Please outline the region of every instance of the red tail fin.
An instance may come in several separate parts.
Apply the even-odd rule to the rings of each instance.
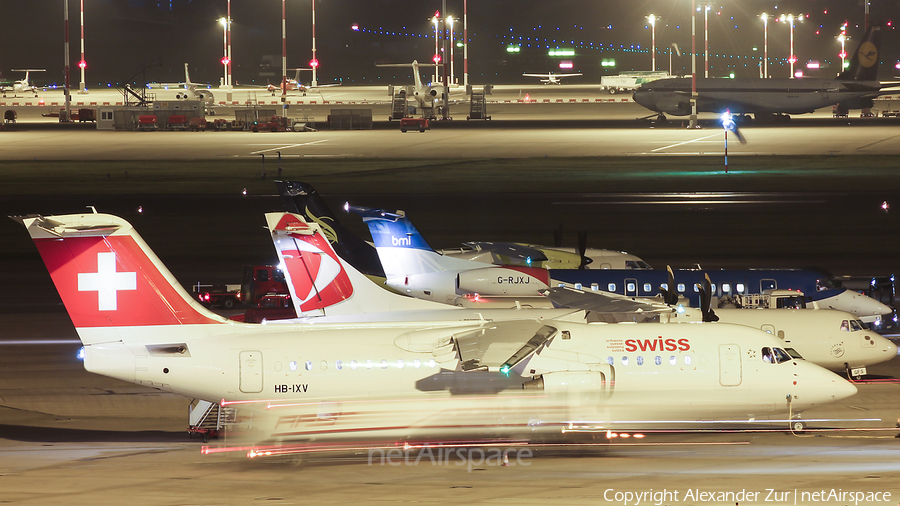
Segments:
[[[49,271],[53,281],[76,328],[220,323],[224,320],[203,308],[190,297],[161,263],[128,222],[115,216],[99,214],[86,214],[30,218],[21,220],[28,229]]]

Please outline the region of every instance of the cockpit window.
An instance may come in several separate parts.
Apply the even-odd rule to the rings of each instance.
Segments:
[[[796,359],[800,359],[802,360],[803,358],[795,349],[791,348],[785,348],[785,351],[789,354],[791,358]]]
[[[858,331],[866,329],[864,325],[861,321],[857,320],[851,320],[850,323],[850,327],[851,331]]]
[[[829,279],[816,279],[816,291],[820,291],[834,288],[834,286]]]
[[[764,347],[762,350],[762,357],[764,362],[776,364],[784,362],[788,362],[792,360],[792,357],[785,350],[778,348],[774,348]]]

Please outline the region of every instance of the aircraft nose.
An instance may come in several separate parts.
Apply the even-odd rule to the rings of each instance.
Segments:
[[[797,401],[806,406],[816,406],[835,402],[852,396],[857,393],[857,386],[838,375],[814,364],[798,360],[795,365],[799,368],[797,375],[800,379],[799,385],[803,386],[803,390],[798,390]]]

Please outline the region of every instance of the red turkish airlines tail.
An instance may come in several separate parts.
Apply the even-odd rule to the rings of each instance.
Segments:
[[[15,218],[25,225],[40,253],[73,323],[76,328],[157,326],[225,323],[225,319],[204,308],[185,291],[128,222],[121,218],[105,214],[85,214]]]

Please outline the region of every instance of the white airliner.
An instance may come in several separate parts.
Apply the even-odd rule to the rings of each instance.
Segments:
[[[568,319],[541,320],[526,311],[520,320],[494,322],[489,320],[429,322],[377,320],[357,323],[244,324],[223,319],[202,307],[182,288],[127,221],[109,214],[21,217],[43,259],[84,346],[84,364],[88,371],[195,398],[219,400],[256,414],[269,439],[299,441],[380,437],[402,441],[499,432],[526,437],[539,433],[559,434],[572,427],[679,423],[703,419],[749,420],[795,413],[852,396],[857,388],[838,376],[806,361],[791,359],[779,340],[761,331],[739,326],[695,324],[589,324]],[[303,264],[316,288],[313,297],[321,309],[363,305],[383,312],[428,304],[384,291],[370,292],[355,282],[368,283],[338,258],[315,224],[307,224],[299,216],[276,212],[266,216],[272,230],[296,249],[282,247],[281,255]],[[493,418],[493,427],[482,425]]]
[[[34,97],[38,97],[38,89],[30,83],[30,72],[42,72],[46,69],[12,69],[13,72],[25,72],[25,77],[20,80],[16,80],[11,87],[4,87],[0,88],[3,97],[6,98],[8,93],[12,93],[14,97],[21,93],[31,93]]]
[[[432,83],[424,84],[421,78],[420,70],[420,65],[415,59],[412,63],[398,64],[375,64],[379,67],[408,67],[412,69],[414,82],[413,95],[407,98],[415,101],[419,109],[432,109],[443,105],[443,100],[441,90],[444,87],[438,83]],[[456,103],[463,102],[462,100],[451,100],[448,105]],[[430,64],[425,66],[433,67],[434,65]]]
[[[848,376],[859,377],[866,374],[866,367],[893,359],[897,354],[897,346],[890,341],[870,329],[854,315],[844,311],[828,309],[732,309],[718,308],[713,311],[717,322],[744,325],[765,331],[779,338],[788,352],[795,350],[802,358],[833,371],[844,373]],[[595,306],[601,310],[609,305],[605,299],[611,294],[567,288],[552,288],[554,302],[568,307],[592,311]],[[652,312],[654,321],[664,322],[710,321],[702,309],[679,306],[673,311],[660,310],[658,299],[630,298],[634,301],[647,303],[644,307],[636,306],[645,313]],[[633,314],[636,309],[630,308]]]
[[[871,107],[871,99],[891,91],[882,91],[882,85],[877,79],[881,26],[872,25],[862,39],[857,49],[852,55],[849,68],[835,78],[803,78],[741,79],[696,79],[697,112],[731,113],[740,115],[752,113],[758,118],[768,115],[783,115],[809,113],[821,108],[840,103],[849,108]],[[691,115],[691,103],[692,83],[690,78],[664,79],[642,84],[633,95],[635,102],[658,113],[661,120],[665,120],[665,114],[680,115]]]
[[[559,74],[554,74],[552,71],[546,74],[528,73],[521,74],[525,77],[533,77],[540,78],[542,83],[546,85],[551,84],[561,85],[561,78],[574,77],[581,76],[581,73]]]
[[[393,212],[346,205],[347,210],[360,215],[369,228],[386,277],[387,286],[413,297],[454,305],[465,303],[467,295],[494,296],[511,296],[521,300],[525,297],[533,298],[530,304],[537,302],[547,305],[548,301],[539,294],[549,287],[549,271],[539,267],[504,265],[480,266],[468,260],[439,254],[428,245],[402,211]]]
[[[200,89],[201,86],[206,86],[199,83],[195,83],[190,80],[188,63],[184,63],[185,75],[185,81],[180,83],[160,83],[158,86],[168,89],[170,87],[184,87],[183,91],[179,90],[176,94],[176,99],[181,100],[199,100],[208,106],[214,104],[215,98],[211,90],[207,89]]]

